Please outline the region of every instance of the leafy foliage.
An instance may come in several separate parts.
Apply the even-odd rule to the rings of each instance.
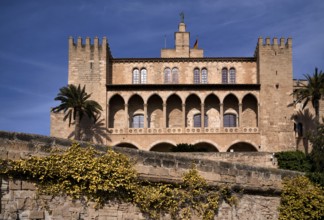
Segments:
[[[207,150],[203,148],[198,148],[191,144],[183,143],[179,143],[181,144],[178,144],[174,147],[171,148],[171,151],[174,152],[207,152]]]
[[[140,181],[136,172],[133,168],[131,161],[124,155],[108,150],[105,154],[97,151],[91,147],[86,148],[82,148],[77,144],[73,144],[70,148],[65,151],[61,150],[54,150],[49,156],[43,157],[31,157],[25,160],[11,161],[1,161],[0,174],[5,174],[14,178],[36,181],[39,193],[51,195],[68,196],[85,201],[93,201],[100,206],[111,200],[118,201],[130,202],[139,207],[142,212],[147,214],[149,218],[159,219],[161,215],[169,213],[173,219],[190,219],[192,215],[196,215],[201,216],[205,219],[213,219],[218,209],[220,202],[224,201],[232,205],[236,204],[236,198],[232,195],[232,191],[227,187],[214,187],[208,186],[205,179],[201,177],[196,169],[193,169],[183,175],[183,182],[179,184],[153,183]]]
[[[284,188],[281,196],[280,213],[279,218],[280,220],[293,219],[324,219],[324,188],[319,186],[315,185],[309,181],[309,179],[303,176],[299,176],[291,179],[287,179],[283,182]]]
[[[275,155],[278,161],[278,164],[279,168],[283,169],[294,170],[302,172],[306,172],[310,171],[311,167],[311,165],[310,158],[306,156],[303,152],[299,151],[286,151],[284,152],[277,152]]]
[[[318,126],[316,132],[312,133],[309,138],[312,144],[312,147],[313,149],[310,155],[313,163],[312,171],[316,172],[320,172],[324,173],[324,125],[322,124]]]
[[[309,74],[304,75],[307,81],[307,83],[306,84],[302,84],[301,87],[294,90],[294,94],[296,97],[296,103],[304,101],[303,105],[303,108],[305,108],[309,101],[311,102],[313,107],[315,110],[316,117],[318,118],[319,114],[319,101],[324,94],[324,74],[321,70],[319,73],[317,68],[315,68],[315,71],[313,75],[309,75]]]
[[[323,125],[319,125],[317,131],[310,135],[310,139],[313,149],[310,155],[305,155],[304,153],[296,151],[292,152],[282,152],[275,154],[278,159],[278,164],[280,168],[285,169],[298,170],[296,171],[306,172],[306,176],[301,176],[291,179],[285,180],[283,192],[281,196],[280,215],[279,219],[324,219],[324,152],[324,129]]]
[[[208,187],[206,180],[199,175],[197,169],[193,169],[183,175],[183,183],[179,185],[163,184],[153,184],[151,183],[138,189],[137,193],[135,195],[135,201],[141,209],[143,211],[148,214],[150,218],[159,219],[161,214],[169,213],[173,219],[190,219],[194,216],[192,215],[201,216],[206,220],[213,219],[217,212],[219,205],[223,200],[231,205],[235,205],[237,201],[235,197],[232,195],[231,190],[227,187]]]
[[[310,157],[312,166],[311,169],[311,173],[306,174],[312,182],[319,184],[324,187],[324,125],[322,124],[317,127],[317,128],[316,132],[315,132],[309,136],[309,138],[312,144],[312,152],[310,153]]]
[[[10,176],[18,178],[23,178],[35,181],[38,183],[39,192],[42,193],[56,195],[67,195],[76,198],[86,198],[87,200],[94,201],[98,203],[102,203],[111,198],[116,198],[125,199],[133,192],[137,179],[137,175],[128,158],[109,149],[106,154],[102,154],[90,147],[86,148],[82,148],[77,144],[73,144],[66,152],[56,151],[51,153],[51,155],[46,157],[32,157],[26,160],[11,161],[10,166],[6,173]]]
[[[54,100],[62,102],[59,106],[54,107],[51,111],[55,113],[63,111],[65,115],[63,119],[64,121],[68,119],[69,121],[69,126],[72,124],[72,118],[75,123],[75,139],[80,140],[80,122],[85,115],[87,115],[89,119],[93,119],[95,122],[99,118],[102,108],[99,103],[93,100],[88,100],[92,94],[87,94],[85,90],[85,86],[81,87],[80,85],[76,86],[72,84],[69,85],[61,88],[60,87],[60,91],[57,96]]]

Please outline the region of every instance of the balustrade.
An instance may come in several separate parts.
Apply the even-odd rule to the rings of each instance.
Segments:
[[[216,128],[210,127],[203,128],[199,127],[187,127],[183,129],[183,128],[178,127],[176,128],[110,128],[108,129],[110,134],[132,134],[136,135],[143,134],[180,134],[193,133],[197,134],[202,133],[259,133],[259,128],[257,127],[220,127]]]

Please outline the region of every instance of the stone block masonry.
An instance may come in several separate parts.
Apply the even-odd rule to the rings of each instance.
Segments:
[[[242,189],[243,193],[239,196],[239,204],[235,207],[231,207],[224,203],[221,204],[219,211],[215,219],[258,219],[278,219],[278,212],[277,208],[280,202],[281,182],[284,177],[299,175],[299,173],[271,168],[258,167],[236,163],[207,159],[197,156],[192,157],[188,154],[183,155],[167,153],[151,152],[117,147],[113,147],[114,150],[127,155],[135,162],[135,167],[141,178],[156,182],[177,182],[181,181],[182,174],[195,166],[201,175],[212,185],[227,184],[233,187]],[[81,201],[72,201],[70,198],[45,196],[37,197],[33,184],[18,180],[10,181],[1,177],[1,208],[0,219],[90,219],[145,219],[145,216],[135,207],[131,204],[121,203],[113,203],[105,205],[102,209],[96,210],[90,206],[84,207]],[[42,156],[47,154],[53,146],[58,147],[65,148],[71,145],[70,140],[18,133],[0,132],[0,143],[1,159],[17,159],[26,157],[32,155],[37,155]],[[106,146],[96,145],[97,150],[105,150]],[[170,219],[170,216],[165,216],[161,219]],[[80,143],[85,146],[89,143]]]

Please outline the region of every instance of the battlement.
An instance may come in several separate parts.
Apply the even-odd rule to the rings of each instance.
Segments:
[[[262,37],[259,37],[257,46],[259,47],[261,46],[265,47],[269,46],[276,47],[284,48],[282,47],[291,48],[292,46],[292,38],[290,37],[286,39],[282,37],[279,39],[279,43],[278,40],[278,38],[276,37],[273,38],[271,42],[271,40],[270,37],[266,37],[264,40]]]
[[[109,57],[112,57],[110,49],[107,38],[105,37],[102,38],[101,42],[100,42],[98,37],[95,37],[92,44],[91,39],[90,37],[86,37],[85,42],[82,37],[79,36],[75,42],[73,37],[71,35],[69,38],[69,48],[79,49],[100,50],[107,50]]]
[[[292,39],[293,38],[289,37],[287,39],[283,37],[279,38],[275,37],[271,39],[270,37],[267,37],[263,39],[264,38],[260,37],[259,36],[256,48],[254,53],[254,57],[256,57],[260,49],[271,49],[272,51],[275,50],[275,51],[278,49],[292,49]]]

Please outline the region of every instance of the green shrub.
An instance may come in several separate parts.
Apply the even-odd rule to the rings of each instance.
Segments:
[[[320,185],[323,187],[324,187],[324,173],[322,172],[323,173],[317,172],[308,172],[306,175],[312,182]]]
[[[280,169],[294,170],[297,171],[303,172],[307,172],[311,171],[311,167],[312,167],[310,158],[300,151],[287,151],[285,152],[279,152],[275,154],[275,158],[276,157],[278,161],[278,165]]]
[[[324,188],[312,183],[307,177],[300,176],[293,178],[284,180],[283,184],[284,186],[283,191],[281,196],[281,200],[279,209],[280,213],[279,216],[279,220],[294,219],[320,219],[318,220],[324,219]]]
[[[319,172],[324,173],[324,125],[319,125],[316,131],[309,135],[309,138],[312,144],[312,151],[310,155],[310,157],[312,161],[312,171],[315,172]]]

